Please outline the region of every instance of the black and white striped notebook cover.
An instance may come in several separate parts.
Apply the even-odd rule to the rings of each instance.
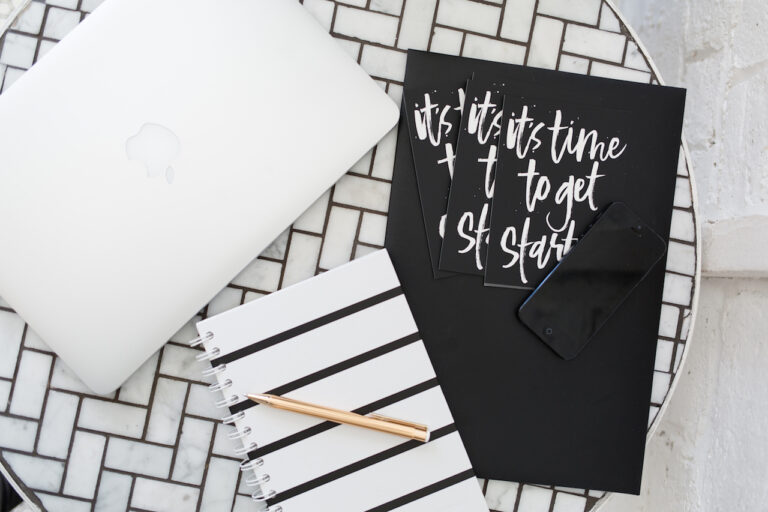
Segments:
[[[346,511],[455,512],[487,512],[487,507],[386,250],[381,250],[311,279],[197,323],[197,329],[212,365],[205,373],[217,378],[211,389],[224,392],[218,405],[229,408],[232,415],[224,420],[235,425],[232,435],[242,441],[243,468],[248,484],[255,486],[254,500],[265,501],[270,512]],[[365,414],[373,412],[429,425],[432,439],[426,443],[356,427],[341,425],[245,401],[245,393],[271,393]]]

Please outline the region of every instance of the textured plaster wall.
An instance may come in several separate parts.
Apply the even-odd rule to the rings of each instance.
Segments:
[[[768,279],[768,231],[768,2],[761,0],[619,0],[618,5],[649,50],[667,83],[689,89],[685,128],[699,190],[700,214],[703,225],[703,279],[697,320],[684,373],[657,432],[647,448],[642,496],[615,496],[602,511],[609,512],[768,511]],[[737,280],[712,276],[740,276]]]

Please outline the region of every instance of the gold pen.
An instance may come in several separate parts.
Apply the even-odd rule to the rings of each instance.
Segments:
[[[391,418],[376,414],[366,416],[355,413],[313,404],[279,396],[267,394],[247,394],[248,399],[261,404],[281,409],[308,415],[338,423],[358,426],[397,435],[424,442],[429,440],[430,434],[427,426],[420,424]]]

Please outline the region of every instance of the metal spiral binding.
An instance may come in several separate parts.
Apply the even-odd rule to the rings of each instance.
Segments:
[[[270,481],[270,475],[266,473],[257,473],[256,469],[262,467],[264,463],[263,459],[245,459],[239,464],[242,472],[250,471],[253,476],[244,479],[244,483],[249,486],[259,488],[250,496],[254,501],[265,502],[276,495],[276,490],[266,489],[262,486]],[[227,370],[226,364],[220,364],[202,371],[204,377],[217,377],[217,382],[210,384],[208,388],[210,392],[219,392],[232,387],[233,383],[231,379],[227,378],[222,380],[219,376]],[[234,440],[243,439],[243,445],[234,450],[235,454],[240,456],[245,455],[257,449],[259,445],[255,442],[246,442],[245,439],[252,434],[252,428],[246,425],[244,428],[234,430],[227,435],[228,439]],[[237,395],[229,395],[220,400],[216,401],[215,405],[219,408],[230,407],[247,399],[246,397]],[[209,361],[221,355],[220,347],[206,347],[204,351],[196,356],[197,361]],[[188,342],[190,347],[197,347],[214,339],[214,334],[209,331]],[[244,411],[239,411],[221,419],[222,423],[232,425],[244,419],[246,415]],[[266,508],[266,512],[283,512],[283,507],[279,505]]]

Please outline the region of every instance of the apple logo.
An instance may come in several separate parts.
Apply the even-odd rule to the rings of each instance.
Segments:
[[[153,123],[145,123],[134,136],[130,137],[126,142],[126,153],[129,160],[134,160],[144,163],[149,179],[164,175],[168,185],[174,181],[175,173],[171,164],[180,152],[180,141],[173,131],[159,124]]]

